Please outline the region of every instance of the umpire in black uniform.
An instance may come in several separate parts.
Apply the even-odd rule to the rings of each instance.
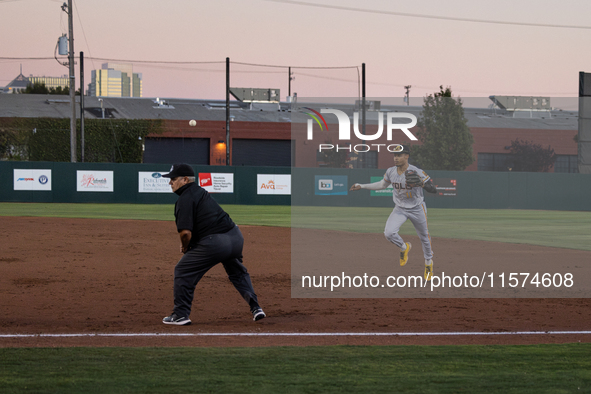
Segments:
[[[175,205],[175,220],[181,243],[181,251],[183,255],[176,265],[174,273],[174,309],[172,314],[163,319],[163,324],[186,325],[191,323],[189,318],[196,285],[206,272],[217,264],[222,263],[232,283],[249,305],[254,321],[260,320],[266,316],[259,304],[246,268],[242,263],[242,254],[244,239],[240,230],[230,217],[204,189],[195,183],[195,173],[189,164],[174,164],[168,174],[162,176],[169,178],[172,189],[179,197]]]

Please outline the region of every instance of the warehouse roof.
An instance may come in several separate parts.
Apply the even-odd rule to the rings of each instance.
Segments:
[[[105,113],[105,118],[124,119],[157,119],[180,120],[226,121],[225,101],[165,98],[121,98],[84,96],[85,117],[97,119],[103,116],[101,105]],[[524,111],[516,112],[490,108],[463,108],[469,127],[477,127],[481,128],[574,130],[578,128],[578,112],[557,110],[547,111]],[[70,100],[69,96],[57,95],[15,94],[0,94],[0,117],[36,117],[69,118],[71,113]],[[296,106],[289,103],[245,103],[231,100],[231,119],[238,121],[291,123],[291,111],[307,106],[315,108],[330,108],[339,109],[348,114],[352,122],[354,109],[353,105],[339,104],[298,103]],[[419,117],[422,106],[386,106],[382,104],[379,112],[407,112]],[[377,111],[367,111],[367,124],[377,124]],[[76,107],[79,118],[80,107],[78,103]],[[305,117],[298,117],[296,121],[304,121]],[[76,102],[81,98],[76,95]]]

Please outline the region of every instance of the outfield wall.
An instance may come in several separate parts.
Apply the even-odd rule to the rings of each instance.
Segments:
[[[96,163],[28,162],[0,162],[0,201],[9,202],[99,203],[168,204],[174,204],[177,197],[171,190],[167,178],[162,178],[161,174],[169,172],[171,166],[167,164],[130,164]],[[219,174],[218,178],[225,178],[213,185],[204,187],[211,189],[215,186],[218,191],[213,193],[214,198],[222,204],[267,205],[289,205],[291,201],[290,194],[258,194],[257,185],[257,174],[289,174],[289,168],[252,167],[200,166],[194,165],[195,174]],[[141,188],[140,173],[144,173],[149,184]],[[49,188],[49,183],[51,190],[15,190],[15,188]],[[41,170],[29,174],[24,170]],[[270,193],[274,190],[268,189],[260,192]]]
[[[9,202],[106,203],[174,204],[177,196],[171,192],[166,179],[160,176],[170,170],[170,165],[148,164],[26,162],[0,162],[0,201]],[[201,175],[200,184],[209,189],[218,202],[224,204],[259,205],[365,206],[393,207],[391,190],[376,192],[366,190],[347,192],[352,183],[367,183],[380,180],[385,170],[369,169],[347,169],[225,166],[194,166],[196,174]],[[438,195],[426,194],[426,201],[429,208],[526,209],[591,211],[591,174],[428,171],[438,187]]]
[[[516,209],[561,210],[591,211],[591,174],[501,172],[440,171],[427,171],[438,187],[437,195],[424,192],[428,208]],[[392,193],[363,190],[342,195],[334,194],[321,195],[317,182],[320,176],[327,180],[332,178],[346,177],[346,184],[375,182],[382,178],[385,171],[373,169],[330,169],[314,168],[300,169],[296,168],[293,173],[292,186],[292,205],[366,206],[387,207],[393,206]]]

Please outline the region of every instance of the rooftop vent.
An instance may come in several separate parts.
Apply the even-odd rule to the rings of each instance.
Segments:
[[[175,109],[174,106],[171,105],[167,102],[161,99],[157,98],[156,99],[152,101],[156,104],[158,105],[154,106],[153,107],[153,108],[162,109]]]
[[[494,96],[488,96],[493,102],[496,105],[500,108],[509,111],[518,111],[522,110],[533,111],[547,111],[551,110],[550,97],[515,96]]]
[[[230,94],[238,100],[238,101],[250,103],[280,103],[280,89],[268,89],[246,88],[234,88],[230,87]]]

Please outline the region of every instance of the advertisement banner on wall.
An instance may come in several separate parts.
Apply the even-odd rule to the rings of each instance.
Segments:
[[[393,195],[393,190],[394,190],[391,184],[385,189],[381,190],[371,190],[370,196],[387,196],[392,197]],[[381,176],[372,176],[370,179],[370,183],[374,183],[379,181],[383,179],[383,177]]]
[[[274,195],[291,195],[291,174],[257,174],[257,194]]]
[[[198,181],[200,186],[210,193],[233,193],[234,185],[234,173],[199,173]]]
[[[101,171],[79,170],[77,172],[77,192],[113,192],[114,188],[114,178],[113,171]]]
[[[52,189],[51,169],[14,169],[14,190],[47,191],[51,191]]]
[[[457,197],[457,180],[449,178],[431,178],[436,187],[437,191],[436,196],[450,197]]]
[[[348,195],[348,180],[347,176],[317,175],[315,177],[315,195]]]
[[[158,172],[138,172],[138,193],[172,193],[172,189],[169,184],[170,178],[162,178],[162,173]]]

